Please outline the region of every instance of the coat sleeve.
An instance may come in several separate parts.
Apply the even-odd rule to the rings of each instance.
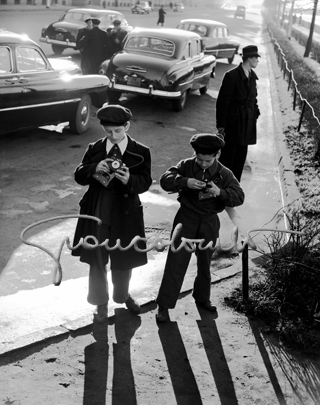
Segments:
[[[245,194],[238,181],[230,170],[225,167],[221,172],[224,179],[222,186],[220,189],[220,195],[218,198],[223,201],[224,205],[230,207],[234,207],[239,206],[243,204],[245,198]]]
[[[143,162],[137,166],[130,174],[130,176],[128,184],[124,186],[125,191],[131,194],[140,194],[146,192],[150,187],[152,183],[151,170],[151,154],[149,148],[144,147],[142,152],[140,149],[141,156],[143,157]]]
[[[217,100],[216,105],[216,128],[225,128],[227,124],[229,108],[234,94],[235,86],[235,81],[232,76],[232,75],[227,72],[224,77],[219,91]]]
[[[89,144],[80,164],[76,167],[74,174],[75,181],[82,186],[89,185],[97,180],[92,177],[96,170],[96,168],[101,159],[97,161],[93,159],[94,155],[93,150],[93,144]]]
[[[188,186],[187,185],[188,177],[185,177],[184,172],[184,165],[183,161],[181,161],[176,165],[178,166],[173,166],[166,171],[160,178],[160,185],[165,191],[173,193],[179,192],[179,191],[187,188]]]

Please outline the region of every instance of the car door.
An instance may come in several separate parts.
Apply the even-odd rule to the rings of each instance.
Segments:
[[[190,43],[191,53],[191,57],[190,62],[194,72],[194,77],[192,87],[193,90],[198,89],[203,86],[203,82],[205,78],[204,75],[204,66],[203,59],[204,55],[202,51],[201,50],[201,39],[199,38],[191,38]]]
[[[234,54],[236,50],[234,45],[230,42],[229,37],[229,33],[227,27],[220,27],[218,32],[219,38],[219,58],[231,58]]]
[[[1,102],[1,106],[0,110],[1,116],[4,120],[4,125],[7,130],[11,130],[38,126],[58,122],[60,118],[65,112],[64,100],[65,94],[62,81],[58,73],[53,70],[48,61],[40,49],[32,45],[19,45],[11,49],[11,54],[13,58],[13,70],[9,76],[5,78],[4,84],[6,89],[4,98]]]

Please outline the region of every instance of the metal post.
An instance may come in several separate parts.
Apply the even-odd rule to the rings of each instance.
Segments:
[[[301,128],[301,127],[304,113],[306,104],[306,102],[307,101],[303,100],[302,109],[299,121],[298,130],[299,133]]]
[[[242,253],[242,285],[243,301],[247,301],[249,297],[249,267],[248,260],[249,256],[248,251],[248,244],[246,244]]]

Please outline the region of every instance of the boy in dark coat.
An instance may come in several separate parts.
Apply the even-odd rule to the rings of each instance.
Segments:
[[[219,160],[222,164],[232,170],[236,178],[240,181],[248,150],[248,145],[256,144],[256,136],[257,134],[256,123],[260,113],[257,102],[257,87],[256,82],[258,78],[253,70],[257,65],[259,61],[258,47],[251,45],[243,48],[242,56],[243,62],[237,67],[225,73],[216,103],[216,126],[219,132],[224,135],[225,145],[221,153]]]
[[[204,239],[202,247],[211,242],[214,248],[219,233],[220,223],[217,213],[224,211],[226,206],[233,207],[241,205],[244,200],[244,193],[239,183],[230,170],[219,163],[220,150],[225,145],[221,136],[210,134],[197,134],[192,137],[190,141],[196,156],[180,161],[177,165],[170,168],[160,177],[160,185],[166,191],[179,193],[178,201],[180,202],[180,207],[174,220],[172,232],[178,224],[182,224],[182,230],[174,242],[174,248],[180,246],[182,238],[193,239]],[[157,321],[164,322],[169,319],[168,309],[175,307],[184,279],[192,253],[183,248],[175,252],[169,247],[163,278],[156,301],[159,307]],[[213,250],[209,248],[200,249],[198,243],[195,252],[197,259],[197,275],[194,282],[193,296],[197,304],[210,311],[216,311],[216,307],[210,302],[211,280],[210,266]]]
[[[122,248],[128,246],[135,236],[145,237],[143,211],[139,195],[147,191],[152,183],[151,174],[151,158],[149,148],[131,138],[127,133],[130,123],[131,111],[119,105],[107,105],[98,110],[97,116],[105,132],[105,137],[93,143],[89,144],[80,165],[75,169],[75,179],[78,184],[89,187],[80,202],[80,214],[98,217],[102,221],[102,225],[98,225],[94,220],[79,218],[74,239],[74,247],[78,244],[81,238],[92,235],[101,243],[109,239],[108,247],[113,247],[120,238]],[[81,246],[71,252],[75,256],[80,256],[80,261],[90,264],[88,302],[96,306],[95,321],[102,322],[107,319],[107,306],[109,298],[106,266],[110,258],[110,266],[113,285],[113,300],[117,303],[125,303],[128,308],[137,314],[141,311],[139,305],[129,294],[129,285],[132,269],[147,264],[147,255],[138,251],[133,247],[123,251],[118,248],[110,251],[103,246],[95,249],[87,249]],[[138,247],[144,249],[146,244],[140,241]],[[88,242],[93,243],[92,237]],[[103,181],[104,185],[99,180]]]

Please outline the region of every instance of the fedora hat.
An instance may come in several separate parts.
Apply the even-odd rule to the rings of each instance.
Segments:
[[[258,52],[258,50],[257,46],[253,45],[251,45],[244,47],[242,50],[242,54],[240,54],[240,56],[247,57],[261,57]]]

